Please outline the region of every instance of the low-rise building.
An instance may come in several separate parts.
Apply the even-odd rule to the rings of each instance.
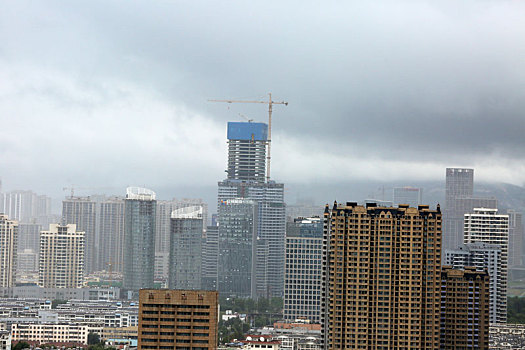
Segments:
[[[525,324],[491,324],[489,332],[489,349],[506,350],[510,350],[525,349]]]
[[[0,330],[0,350],[11,350],[11,334],[9,331],[5,330]]]
[[[243,350],[258,350],[262,349],[269,350],[279,350],[281,342],[272,338],[274,337],[262,336],[247,336],[245,340],[241,342],[243,344],[241,348]]]
[[[12,340],[15,341],[24,341],[41,344],[63,344],[70,343],[87,345],[88,337],[89,332],[93,330],[88,325],[68,324],[12,324],[11,328]]]

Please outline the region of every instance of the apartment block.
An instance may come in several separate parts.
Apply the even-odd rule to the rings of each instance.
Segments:
[[[509,216],[504,214],[498,214],[498,209],[486,208],[475,208],[471,214],[465,214],[464,219],[464,244],[479,242],[491,244],[499,245],[501,249],[501,264],[500,274],[498,278],[498,290],[496,303],[497,307],[497,323],[506,323],[507,311],[507,294],[508,272],[509,231]],[[490,278],[495,278],[492,274]]]
[[[445,250],[443,257],[444,265],[452,266],[455,269],[464,269],[467,267],[473,267],[479,272],[487,271],[489,275],[489,321],[494,324],[498,323],[501,311],[501,305],[499,305],[499,301],[506,297],[500,293],[506,293],[502,279],[502,251],[500,245],[489,244],[480,242],[466,244],[454,250]]]
[[[90,327],[87,325],[73,324],[12,324],[11,328],[12,338],[14,342],[22,341],[35,342],[39,344],[60,344],[71,343],[87,345],[88,341],[88,335],[90,331]]]
[[[440,349],[446,350],[465,349],[489,349],[489,277],[487,271],[477,271],[475,267],[467,267],[462,270],[453,269],[451,266],[444,266],[441,275],[441,320],[440,333],[441,345]]]
[[[124,199],[118,197],[114,197],[103,200],[99,204],[97,225],[98,231],[98,268],[102,270],[121,273],[123,269],[124,239],[125,209]]]
[[[18,221],[10,220],[7,215],[0,214],[0,287],[13,287],[16,281],[17,256],[18,244]]]
[[[438,349],[440,344],[441,243],[441,212],[439,206],[434,211],[424,204],[415,209],[402,204],[398,208],[388,207],[378,207],[371,203],[361,206],[354,202],[343,204],[334,203],[333,209],[326,207],[325,216],[323,265],[326,270],[323,280],[322,321],[325,349]]]
[[[81,288],[84,280],[84,265],[85,233],[77,230],[75,224],[51,224],[48,231],[42,231],[40,235],[39,276],[39,286],[46,288]]]
[[[159,290],[143,289],[139,293],[139,313],[138,350],[148,349],[205,350],[215,350],[217,346],[218,324],[218,292],[214,291]]]
[[[98,249],[99,249],[97,233],[96,232],[96,217],[97,203],[89,197],[76,197],[72,196],[63,200],[62,217],[66,224],[75,224],[77,229],[85,233],[84,270],[86,274],[99,270],[99,267],[97,263]]]

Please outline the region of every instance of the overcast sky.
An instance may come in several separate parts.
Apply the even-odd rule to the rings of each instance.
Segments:
[[[137,185],[158,189],[212,187],[226,175],[226,121],[244,121],[240,114],[260,122],[267,122],[267,107],[260,105],[210,103],[208,99],[266,99],[266,92],[272,92],[275,100],[287,100],[290,105],[274,107],[272,178],[290,184],[321,183],[325,181],[424,181],[444,179],[445,166],[475,167],[477,180],[506,182],[523,185],[525,176],[525,2],[521,1],[276,1],[0,1],[0,175],[5,189],[28,189],[56,194],[71,184],[99,191]]]

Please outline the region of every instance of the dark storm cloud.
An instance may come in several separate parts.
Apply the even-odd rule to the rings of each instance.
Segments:
[[[484,166],[489,177],[506,170],[506,181],[523,182],[521,162],[525,159],[524,117],[525,71],[525,3],[514,1],[424,1],[321,2],[275,1],[254,2],[226,1],[218,3],[206,1],[88,1],[35,3],[22,1],[5,4],[0,16],[0,61],[10,82],[24,81],[18,86],[1,88],[2,122],[23,111],[12,104],[24,102],[26,115],[32,114],[27,106],[33,105],[44,113],[48,124],[58,123],[68,131],[81,119],[110,115],[125,126],[126,101],[144,97],[137,109],[147,114],[149,103],[158,111],[178,110],[177,133],[187,134],[184,113],[210,123],[206,135],[215,142],[224,138],[224,121],[240,119],[239,113],[263,122],[266,117],[264,106],[210,104],[208,98],[265,98],[264,93],[272,90],[275,98],[290,101],[290,106],[275,108],[275,162],[283,166],[273,168],[285,181],[293,179],[330,178],[329,173],[315,167],[295,175],[292,170],[302,167],[294,159],[308,165],[331,159],[363,177],[369,169],[397,176],[418,177],[429,171],[440,179],[444,165]],[[111,143],[111,134],[119,131],[117,125],[100,134],[87,123],[82,130],[93,140],[77,147],[87,153],[92,142]],[[206,158],[213,168],[206,182],[222,177],[225,157],[216,152]],[[170,136],[159,126],[159,148],[182,147],[180,134]],[[107,157],[125,159],[126,140],[117,137],[120,147]],[[4,140],[0,149],[16,158],[14,145]],[[169,119],[149,114],[147,120],[160,122]],[[42,81],[35,89],[32,78]],[[186,169],[194,165],[189,157]],[[104,175],[114,170],[101,169]]]

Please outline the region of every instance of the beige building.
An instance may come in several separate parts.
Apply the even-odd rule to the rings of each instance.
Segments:
[[[104,327],[102,331],[101,338],[106,339],[137,339],[138,331],[138,326],[130,326],[126,327]]]
[[[18,231],[18,222],[13,220],[8,219],[7,215],[0,214],[0,287],[8,288],[13,287],[15,283],[15,279],[17,259]]]
[[[84,263],[85,233],[76,231],[76,224],[70,224],[65,225],[57,224],[51,224],[48,231],[42,231],[40,237],[39,278],[39,286],[46,288],[81,288],[83,283]]]
[[[441,305],[441,328],[440,332],[441,342],[441,349],[445,350],[464,349],[489,349],[489,275],[487,271],[477,271],[475,267],[465,267],[464,270],[454,269],[450,266],[443,266],[441,275],[442,279],[441,292],[442,292]]]
[[[40,344],[55,343],[66,343],[87,344],[89,331],[97,331],[86,325],[72,324],[12,324],[12,328],[11,333],[13,342],[24,341],[35,342]]]
[[[322,314],[326,319],[322,320],[325,349],[439,349],[440,314],[441,250],[441,214],[439,206],[434,210],[423,204],[416,209],[400,204],[398,208],[388,207],[377,207],[373,202],[363,206],[350,202],[344,204],[335,203],[332,209],[325,208],[325,243],[323,261],[325,269]]]
[[[218,291],[165,290],[143,289],[139,293],[139,317],[138,340],[138,350],[147,349],[170,349],[215,350],[217,346],[218,324]]]

